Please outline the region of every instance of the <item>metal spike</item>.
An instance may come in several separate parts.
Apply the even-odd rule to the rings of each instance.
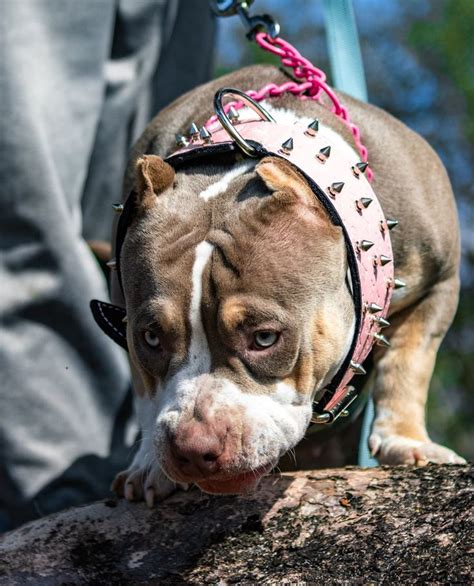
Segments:
[[[376,341],[376,344],[380,346],[386,347],[390,347],[391,345],[387,338],[384,335],[376,333],[372,335]]]
[[[361,375],[365,375],[366,373],[366,371],[364,367],[360,364],[354,361],[351,361],[350,364],[351,369],[353,370],[355,374]]]
[[[234,106],[229,107],[228,116],[232,124],[235,124],[239,119],[239,113],[235,110]]]
[[[374,246],[374,243],[370,241],[366,240],[362,240],[362,241],[356,243],[357,246],[360,250],[367,251]]]
[[[390,326],[390,322],[384,318],[382,317],[374,317],[374,321],[377,323],[380,328],[384,328]]]
[[[386,222],[388,229],[391,230],[397,226],[399,222],[397,220],[393,219],[387,219]]]
[[[189,134],[191,138],[191,140],[198,140],[199,138],[199,130],[196,124],[193,122],[190,127],[189,130]]]
[[[321,148],[317,155],[316,156],[320,161],[324,163],[329,157],[331,152],[331,148],[330,146],[326,146],[326,147]]]
[[[406,283],[402,280],[398,278],[395,278],[393,282],[394,288],[397,289],[403,288],[406,287]]]
[[[310,123],[305,131],[305,135],[313,137],[316,135],[319,130],[319,119],[315,119]]]
[[[122,213],[123,209],[124,209],[124,205],[121,203],[114,203],[113,205],[112,203],[112,207],[114,211],[114,212],[118,213]]]
[[[383,310],[383,308],[377,304],[375,303],[371,303],[366,306],[368,311],[373,314],[373,313],[377,313]]]
[[[363,197],[356,201],[356,207],[360,210],[368,208],[370,204],[371,204],[373,200],[371,198],[365,197]]]
[[[111,271],[117,270],[117,264],[115,259],[110,259],[106,264],[106,265]]]
[[[353,165],[352,170],[355,176],[358,177],[365,172],[368,166],[368,162],[358,162],[354,167]]]
[[[121,320],[123,324],[124,323],[127,323],[128,321],[128,317],[126,316]]]
[[[329,189],[331,193],[335,194],[336,193],[341,193],[342,190],[344,186],[344,182],[336,182],[332,183]]]
[[[293,143],[293,139],[291,137],[281,144],[280,152],[286,155],[290,155],[290,154],[294,147]]]
[[[208,143],[212,142],[212,137],[211,133],[207,130],[207,128],[203,126],[200,130],[199,134],[201,141],[202,139],[204,143]]]
[[[380,258],[379,256],[381,266],[384,266],[392,261],[393,260],[389,257],[385,255],[380,255]]]
[[[176,144],[178,147],[185,147],[189,145],[188,141],[185,136],[180,134],[176,134],[175,136]]]

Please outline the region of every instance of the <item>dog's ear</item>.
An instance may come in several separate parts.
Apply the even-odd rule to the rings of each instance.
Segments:
[[[173,168],[159,157],[154,155],[146,155],[137,160],[136,169],[137,173],[136,178],[138,201],[141,208],[145,210],[155,205],[157,196],[173,184],[175,176],[175,172]]]
[[[128,350],[126,332],[126,311],[124,308],[101,301],[97,300],[91,300],[90,307],[94,318],[96,322],[102,330],[108,336],[119,345],[126,350]]]
[[[271,156],[262,159],[256,167],[257,174],[264,182],[267,188],[272,192],[272,196],[260,200],[268,213],[274,213],[279,210],[293,210],[299,218],[311,224],[316,223],[321,230],[324,226],[326,236],[338,239],[342,234],[341,230],[333,224],[328,214],[304,177],[287,161],[279,157]]]
[[[278,157],[269,156],[262,159],[256,167],[256,171],[259,176],[278,199],[283,204],[301,203],[307,206],[313,207],[317,207],[316,199],[311,189],[302,175],[287,161]]]

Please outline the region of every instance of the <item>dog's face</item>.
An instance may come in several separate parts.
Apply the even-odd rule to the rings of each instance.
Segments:
[[[273,467],[281,455],[300,441],[310,420],[313,392],[329,382],[349,348],[353,331],[353,306],[345,281],[347,267],[344,241],[340,229],[332,225],[303,179],[286,163],[275,157],[257,163],[242,163],[232,168],[220,166],[199,167],[177,174],[158,157],[149,156],[139,161],[137,169],[138,213],[128,231],[122,251],[121,262],[128,317],[127,335],[131,359],[157,409],[153,416],[153,433],[156,456],[167,475],[176,481],[197,483],[204,491],[221,493],[242,492],[253,487],[261,475]]]

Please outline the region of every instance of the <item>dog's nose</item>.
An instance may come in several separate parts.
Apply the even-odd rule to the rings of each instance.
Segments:
[[[192,422],[178,430],[170,439],[170,452],[175,466],[184,473],[190,476],[194,476],[198,478],[207,477],[218,472],[221,467],[219,460],[224,451],[225,442],[218,437],[217,433],[208,426],[203,426],[196,422]]]

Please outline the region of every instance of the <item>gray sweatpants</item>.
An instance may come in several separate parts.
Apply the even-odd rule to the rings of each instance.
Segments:
[[[128,366],[124,353],[98,330],[87,307],[91,298],[107,299],[106,283],[85,239],[109,239],[112,219],[111,203],[121,198],[121,181],[128,149],[156,109],[209,76],[214,29],[206,0],[119,0],[0,0],[0,315],[0,530],[10,528],[29,519],[106,495],[114,473],[128,464],[133,440]]]

